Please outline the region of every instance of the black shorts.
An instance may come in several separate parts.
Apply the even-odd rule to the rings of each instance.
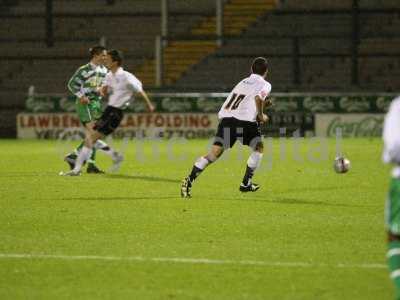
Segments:
[[[233,118],[222,118],[219,123],[215,139],[213,144],[216,145],[221,146],[226,149],[232,147],[235,143],[238,139],[243,145],[247,145],[253,148],[262,141],[260,128],[258,123],[254,122],[244,121]]]
[[[121,122],[123,118],[123,111],[120,109],[115,107],[109,106],[108,105],[100,118],[95,124],[94,129],[99,132],[105,135],[109,135],[111,133],[118,127]]]

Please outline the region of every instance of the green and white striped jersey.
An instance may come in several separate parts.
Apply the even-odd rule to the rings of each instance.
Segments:
[[[71,78],[68,83],[68,89],[78,98],[84,96],[88,97],[90,101],[100,101],[101,97],[97,91],[97,90],[102,84],[107,73],[107,68],[103,66],[97,66],[91,63],[89,63],[80,67]]]

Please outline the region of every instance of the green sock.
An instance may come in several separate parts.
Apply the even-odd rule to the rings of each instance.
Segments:
[[[390,241],[388,245],[388,252],[387,254],[388,264],[390,272],[390,276],[394,283],[396,288],[396,299],[400,299],[400,241]]]
[[[88,161],[89,164],[95,164],[96,149],[94,147],[90,158]]]

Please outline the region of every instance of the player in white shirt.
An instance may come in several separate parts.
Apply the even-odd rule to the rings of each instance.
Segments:
[[[74,176],[79,175],[83,164],[91,155],[93,147],[95,147],[97,141],[112,133],[119,125],[123,118],[123,111],[131,100],[134,94],[140,94],[146,102],[150,112],[154,112],[154,107],[147,95],[143,89],[142,84],[134,75],[126,71],[122,67],[122,63],[123,57],[121,52],[117,50],[111,50],[107,52],[106,64],[109,70],[105,78],[104,84],[99,91],[102,96],[109,96],[107,107],[100,118],[95,124],[93,132],[85,139],[85,145],[82,149],[76,161],[75,167],[69,172],[62,174],[65,175]],[[117,168],[123,159],[122,155],[114,151],[110,154],[114,163],[114,168]]]
[[[251,147],[253,151],[248,160],[245,174],[239,188],[240,192],[253,192],[259,190],[259,185],[252,182],[252,178],[255,171],[260,165],[263,153],[263,144],[259,125],[267,122],[268,118],[263,112],[264,108],[272,104],[267,98],[271,90],[271,84],[265,80],[268,71],[266,58],[258,57],[253,62],[251,68],[252,74],[238,83],[229,95],[219,111],[218,116],[220,120],[213,146],[208,154],[199,158],[195,163],[190,174],[182,181],[181,190],[181,196],[187,198],[191,197],[191,189],[194,181],[209,164],[214,162],[221,156],[225,149],[231,148],[238,139],[244,145]]]
[[[394,165],[392,172],[392,177],[386,203],[385,216],[386,229],[388,234],[388,251],[387,256],[390,273],[390,276],[394,282],[397,291],[397,295],[396,299],[400,299],[400,97],[396,97],[392,102],[385,118],[383,133],[384,146],[383,159],[384,163],[390,163]]]

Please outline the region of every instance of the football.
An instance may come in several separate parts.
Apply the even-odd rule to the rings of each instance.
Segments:
[[[343,157],[336,157],[334,163],[334,169],[336,173],[345,173],[349,171],[350,167],[350,162],[347,158]]]

